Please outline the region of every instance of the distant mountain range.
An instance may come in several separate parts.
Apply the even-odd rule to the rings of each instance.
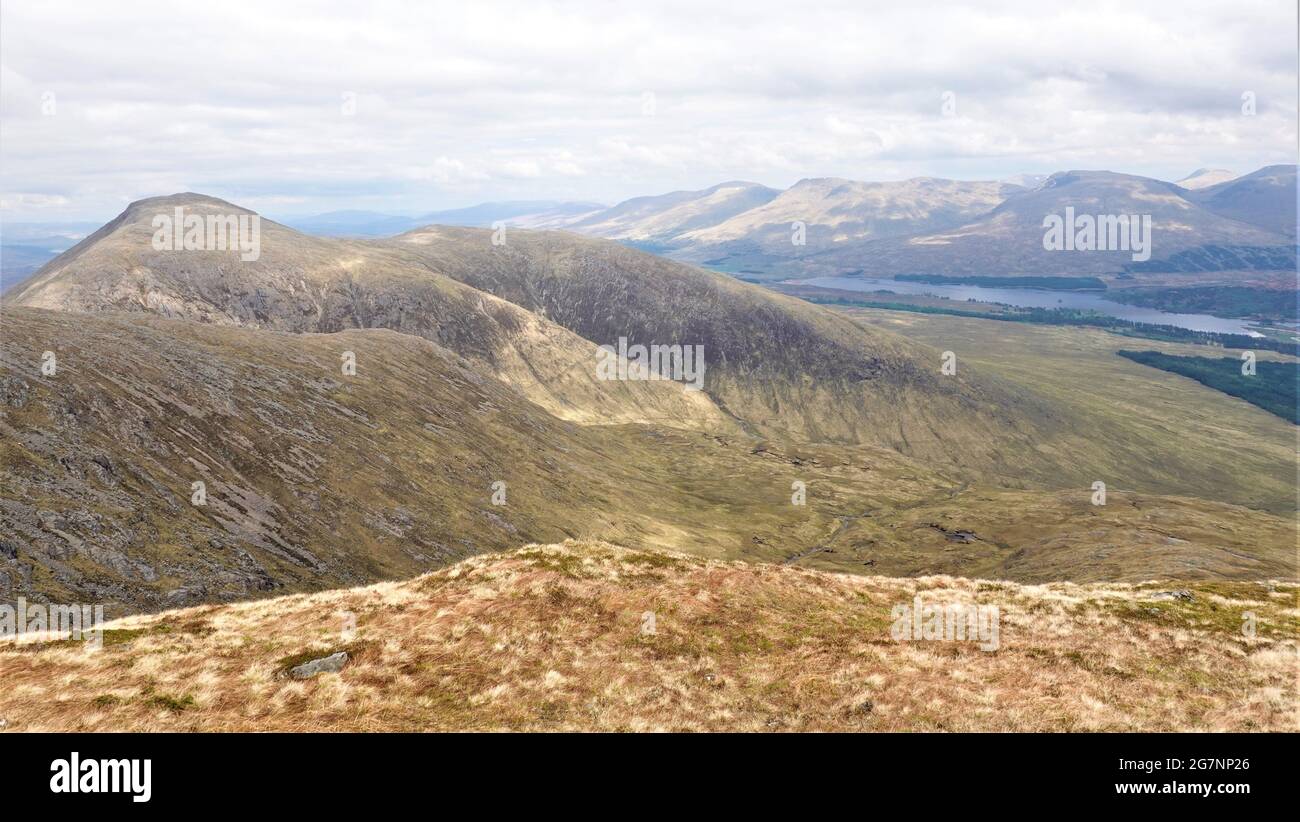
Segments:
[[[97,228],[99,224],[91,222],[0,222],[0,293],[25,279],[60,253],[70,248]]]
[[[569,230],[627,241],[657,252],[754,280],[856,274],[887,277],[901,275],[982,276],[1095,276],[1105,280],[1129,280],[1142,275],[1242,271],[1295,271],[1296,166],[1280,164],[1237,178],[1225,171],[1201,169],[1178,183],[1104,171],[1069,171],[1042,177],[1023,175],[1012,181],[970,182],[928,178],[873,183],[831,178],[805,179],[781,193],[752,183],[732,183],[699,191],[636,198],[568,225]],[[1044,218],[1065,214],[1151,217],[1150,259],[1135,259],[1130,250],[1066,253],[1044,250]],[[750,201],[756,204],[744,209],[721,207]]]
[[[319,235],[367,237],[387,236],[431,224],[486,227],[499,220],[516,227],[560,229],[608,239],[753,280],[852,274],[890,277],[905,274],[953,276],[1095,276],[1105,280],[1128,280],[1146,275],[1295,271],[1296,165],[1276,165],[1239,177],[1221,169],[1198,169],[1176,183],[1106,171],[1070,171],[1047,175],[1020,175],[1001,181],[962,181],[920,177],[896,182],[867,182],[836,178],[808,178],[783,191],[752,182],[730,181],[699,190],[636,197],[607,208],[593,203],[538,201],[492,203],[409,218],[361,212],[338,212],[287,222],[295,228]],[[1153,224],[1150,260],[1135,260],[1128,250],[1068,254],[1043,249],[1044,219],[1051,214],[1064,216],[1068,207],[1077,215],[1150,215]]]
[[[431,224],[458,226],[489,227],[494,221],[505,220],[516,227],[547,228],[563,227],[605,208],[602,204],[594,203],[550,201],[508,201],[488,203],[464,208],[432,212],[415,217],[398,216],[363,210],[343,210],[302,218],[284,220],[285,224],[300,231],[321,236],[342,237],[386,237]]]
[[[1242,178],[1193,191],[1150,178],[1099,171],[1076,171],[1053,174],[1039,188],[1014,192],[985,213],[940,230],[886,238],[819,243],[813,253],[801,255],[792,266],[775,268],[788,273],[833,275],[853,271],[878,276],[933,274],[949,276],[1094,276],[1104,280],[1130,280],[1145,274],[1261,270],[1295,270],[1294,221],[1295,166],[1278,166]],[[1065,217],[1070,213],[1096,218],[1102,215],[1151,216],[1149,259],[1128,249],[1074,252],[1044,248],[1044,219],[1050,215]],[[1288,216],[1281,208],[1287,197],[1293,202]],[[1289,235],[1282,230],[1287,219],[1292,227]]]
[[[608,239],[757,282],[820,276],[1087,276],[1122,285],[1176,274],[1186,282],[1234,283],[1241,272],[1264,273],[1278,282],[1291,283],[1296,267],[1296,165],[1275,165],[1238,177],[1222,169],[1198,169],[1176,183],[1106,171],[1070,171],[1047,175],[1020,175],[1001,181],[962,181],[920,177],[896,182],[866,182],[837,178],[805,178],[784,191],[744,180],[725,182],[704,189],[638,197],[607,207],[599,203],[546,200],[493,202],[412,216],[349,209],[282,221],[287,226],[315,236],[364,239],[390,237],[431,225],[487,228],[500,221],[513,228],[558,229]],[[1152,219],[1151,258],[1137,261],[1129,251],[1074,253],[1044,250],[1044,218],[1065,213],[1068,207],[1077,215],[1149,215]],[[11,287],[95,228],[91,223],[19,223],[6,225],[0,243],[0,288]]]

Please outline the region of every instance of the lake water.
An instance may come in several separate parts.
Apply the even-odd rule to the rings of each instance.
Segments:
[[[900,294],[930,295],[960,301],[974,300],[978,302],[999,303],[1021,307],[1046,308],[1067,308],[1093,311],[1128,321],[1175,326],[1196,331],[1259,335],[1250,329],[1245,321],[1200,314],[1173,313],[1115,302],[1102,296],[1105,292],[1061,291],[1027,288],[987,287],[964,285],[942,285],[887,279],[859,277],[821,277],[804,280],[793,280],[789,283],[865,292],[885,290]],[[888,296],[881,296],[880,301],[888,301]]]

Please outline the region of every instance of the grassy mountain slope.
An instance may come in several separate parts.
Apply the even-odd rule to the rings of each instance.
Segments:
[[[741,554],[757,530],[804,549],[831,526],[838,492],[891,504],[913,501],[944,483],[889,452],[860,451],[842,466],[820,472],[823,485],[804,509],[787,504],[796,467],[752,446],[676,429],[577,426],[555,418],[451,352],[419,338],[383,330],[287,334],[128,315],[85,315],[8,308],[0,316],[4,344],[0,387],[4,498],[0,503],[0,585],[5,596],[37,593],[65,601],[108,601],[136,607],[250,596],[281,588],[303,590],[409,575],[462,556],[526,540],[585,535]],[[340,352],[351,350],[357,357],[356,376],[341,375]],[[207,507],[190,505],[192,482],[207,485]],[[45,349],[59,357],[54,377],[39,372]],[[507,483],[507,505],[491,504],[495,481]],[[830,460],[827,450],[810,452],[808,459]]]
[[[1115,504],[1093,509],[1086,483],[1069,492],[1007,491],[967,485],[888,449],[864,445],[793,445],[756,438],[641,425],[584,426],[557,419],[446,349],[417,337],[376,329],[323,334],[290,334],[125,314],[86,315],[10,307],[0,314],[4,344],[0,371],[0,599],[107,602],[112,613],[404,578],[470,555],[532,541],[596,537],[639,548],[670,548],[718,558],[794,563],[856,572],[981,574],[1019,579],[1280,578],[1295,574],[1294,522],[1252,510],[1203,501],[1143,497],[1134,505],[1115,484]],[[340,374],[341,351],[357,354],[356,376]],[[58,355],[57,374],[39,373],[43,350]],[[206,485],[206,506],[191,505],[195,480]],[[493,482],[505,482],[505,506],[493,505]],[[792,504],[796,481],[805,486],[807,505]]]
[[[1257,372],[1247,375],[1242,374],[1243,362],[1238,358],[1185,357],[1173,356],[1154,351],[1140,351],[1120,350],[1117,354],[1139,363],[1191,378],[1204,385],[1245,400],[1292,423],[1300,424],[1300,408],[1297,388],[1300,384],[1300,370],[1294,362],[1288,363],[1261,361],[1257,363]]]
[[[864,328],[831,311],[720,275],[606,242],[562,234],[515,231],[504,248],[490,246],[483,231],[430,226],[394,239],[434,270],[533,311],[596,343],[674,343],[703,345],[708,366],[704,391],[747,430],[769,436],[883,445],[934,464],[1005,475],[1058,476],[1055,467],[1045,467],[1035,444],[1061,425],[1061,412],[1000,380],[960,369],[955,377],[940,374],[941,351]]]
[[[381,731],[454,730],[1063,731],[1298,730],[1296,587],[1294,583],[1205,583],[1188,585],[1179,599],[1162,586],[1121,584],[1025,586],[935,576],[918,579],[843,576],[768,565],[722,562],[666,552],[635,551],[600,543],[568,542],[477,558],[404,582],[129,618],[111,625],[100,651],[72,642],[0,643],[0,713],[11,729],[37,731]],[[982,650],[975,642],[893,639],[894,605],[927,602],[998,608],[996,650]],[[300,681],[284,676],[287,667],[339,651],[349,654],[343,670]]]
[[[442,228],[415,231],[390,241],[346,241],[311,237],[263,220],[260,259],[244,262],[235,251],[155,251],[151,218],[180,206],[198,214],[229,213],[237,207],[198,194],[136,202],[118,218],[46,267],[10,297],[10,304],[68,311],[136,311],[212,323],[304,332],[380,327],[420,336],[454,351],[561,418],[587,423],[658,423],[723,433],[740,429],[810,440],[881,445],[947,466],[1010,476],[1054,477],[1057,471],[1037,456],[1036,442],[1060,423],[1028,393],[959,369],[957,377],[940,376],[940,353],[886,334],[869,332],[824,309],[612,243],[565,234],[508,230],[505,245],[493,244],[491,230]],[[596,344],[615,344],[620,336],[643,343],[704,345],[707,369],[703,393],[670,381],[601,381],[596,374]]]

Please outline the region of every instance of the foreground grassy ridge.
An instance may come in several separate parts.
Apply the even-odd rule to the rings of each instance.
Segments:
[[[1191,583],[1191,601],[1159,597],[1170,586],[1054,583],[1043,587],[942,577],[907,579],[849,576],[573,541],[474,558],[410,581],[133,617],[115,622],[100,652],[70,642],[0,646],[0,714],[14,730],[953,730],[1297,730],[1297,586],[1293,583]],[[1000,649],[986,653],[973,643],[891,640],[891,608],[920,594],[927,602],[996,605],[1000,610]],[[296,682],[282,674],[291,664],[340,650],[352,655],[342,672]],[[1255,614],[1254,637],[1242,633],[1245,612]],[[645,611],[655,613],[655,633],[643,633]],[[342,634],[349,612],[355,616],[356,634]]]

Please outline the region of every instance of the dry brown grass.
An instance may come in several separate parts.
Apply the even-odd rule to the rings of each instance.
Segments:
[[[121,619],[98,652],[77,643],[0,644],[0,715],[12,730],[48,731],[731,730],[1015,730],[1297,730],[1297,587],[1294,583],[1191,582],[1192,601],[1154,598],[1154,592],[1178,586],[1055,583],[1033,586],[935,576],[913,579],[845,576],[789,567],[709,560],[681,554],[629,550],[598,542],[570,542],[475,558],[408,581]],[[973,643],[891,640],[891,607],[920,593],[929,601],[998,605],[1001,615],[1000,650],[985,653]],[[342,672],[296,682],[282,673],[295,655],[322,655],[348,649],[352,658]],[[1245,611],[1257,615],[1254,638],[1240,631]],[[642,633],[642,613],[656,614],[654,635]],[[356,635],[342,635],[347,611],[356,616]]]

